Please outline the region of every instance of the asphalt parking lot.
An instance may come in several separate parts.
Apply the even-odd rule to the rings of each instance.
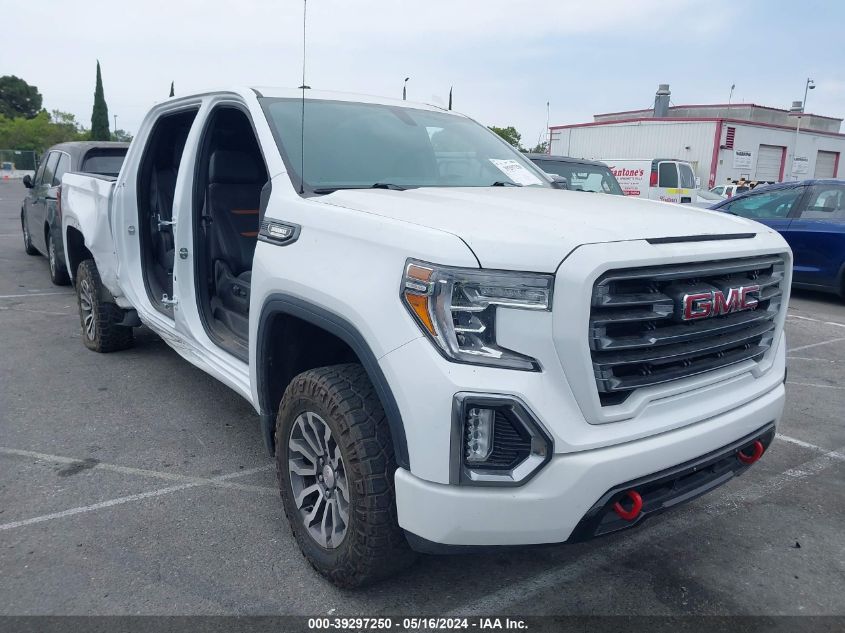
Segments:
[[[0,183],[0,614],[335,614],[339,615],[424,614],[718,614],[845,614],[845,337],[845,304],[837,298],[803,292],[793,295],[787,326],[790,350],[787,411],[772,449],[745,476],[696,501],[630,532],[585,544],[522,549],[472,556],[426,557],[398,578],[363,590],[341,591],[314,573],[297,550],[279,503],[272,463],[263,446],[256,414],[244,400],[182,359],[149,331],[140,329],[134,349],[111,355],[92,354],[83,347],[73,290],[50,285],[46,259],[24,254],[19,219],[22,184]]]

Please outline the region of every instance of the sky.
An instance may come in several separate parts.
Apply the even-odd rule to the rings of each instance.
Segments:
[[[809,0],[803,2],[722,0],[471,0],[308,0],[306,82],[313,88],[400,97],[405,76],[410,100],[446,105],[450,86],[454,87],[454,108],[488,125],[517,127],[527,147],[544,138],[548,103],[550,124],[589,122],[596,113],[651,107],[658,83],[670,83],[673,105],[727,102],[732,84],[736,85],[732,101],[786,108],[803,97],[806,78],[813,78],[817,86],[808,96],[808,112],[845,118],[845,47],[842,43],[845,2]],[[179,95],[228,86],[300,86],[302,67],[302,0],[38,0],[0,0],[0,75],[13,74],[40,88],[46,109],[68,111],[90,126],[96,60],[100,60],[110,117],[116,113],[118,127],[135,133],[150,105],[167,97],[172,80]]]

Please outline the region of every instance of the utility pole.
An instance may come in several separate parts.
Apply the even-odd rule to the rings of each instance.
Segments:
[[[805,85],[804,101],[798,102],[794,102],[790,110],[790,114],[798,116],[794,146],[792,164],[790,168],[790,177],[795,180],[798,180],[795,170],[795,160],[798,155],[798,147],[800,130],[802,118],[806,110],[806,103],[808,91],[815,88],[815,84],[813,79],[807,78]]]
[[[117,115],[115,114],[113,115],[114,121],[114,127],[113,134],[116,134],[117,130]]]

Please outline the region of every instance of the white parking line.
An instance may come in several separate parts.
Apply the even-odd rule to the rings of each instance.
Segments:
[[[788,353],[792,354],[792,353],[803,350],[826,345],[842,341],[845,341],[845,337],[840,337],[838,338],[809,344],[789,349]]]
[[[200,478],[180,484],[136,494],[117,498],[85,506],[81,506],[58,512],[4,524],[0,524],[0,531],[12,529],[74,515],[95,511],[101,509],[154,497],[160,496],[191,488],[209,485],[224,485],[228,479],[250,475],[265,471],[274,465],[265,465],[260,467],[243,470],[207,479]],[[264,487],[254,487],[264,490],[269,490]],[[78,464],[78,460],[73,460]]]
[[[6,299],[25,298],[32,297],[49,296],[64,295],[70,297],[75,295],[75,293],[69,292],[32,292],[34,293],[16,294],[4,295],[0,295],[0,299]]]
[[[155,478],[186,483],[196,483],[200,485],[209,485],[255,492],[261,492],[277,494],[278,490],[274,487],[239,484],[227,481],[232,478],[242,476],[239,474],[247,471],[239,471],[223,477],[201,477],[136,468],[98,462],[85,469],[102,470],[123,474]],[[0,455],[5,455],[25,457],[47,462],[74,465],[85,465],[86,461],[82,459],[6,447],[0,447]],[[252,470],[257,472],[274,468],[274,464],[270,463]]]
[[[791,318],[796,319],[818,323],[822,323],[822,324],[840,327],[845,327],[845,324],[837,322],[829,321],[824,321],[820,319],[813,318],[796,315],[792,314],[788,314],[786,318]]]
[[[196,482],[192,482],[159,489],[133,495],[117,498],[91,505],[73,508],[58,512],[4,524],[0,524],[0,531],[12,529],[78,514],[90,512],[101,509],[153,497],[165,495],[182,490],[199,486],[203,484]]]
[[[841,390],[845,390],[845,387],[842,387],[833,385],[829,385],[813,383],[808,383],[791,381],[787,381],[786,384],[790,385],[810,387],[826,389]]]
[[[837,360],[825,359],[821,358],[792,356],[787,356],[786,359],[789,360],[803,361],[814,362],[819,362],[823,363],[834,364],[838,362]]]
[[[832,452],[817,445],[789,436],[778,433],[776,437],[781,440],[790,443],[827,455],[835,459],[845,460],[845,454],[834,451]]]
[[[520,581],[514,582],[475,601],[467,603],[453,610],[453,615],[467,616],[497,614],[514,611],[515,606],[532,602],[537,594],[553,591],[562,584],[571,583],[581,577],[591,575],[597,567],[613,562],[661,539],[667,539],[690,530],[699,528],[704,524],[732,511],[741,509],[746,504],[782,490],[784,486],[819,473],[840,460],[845,446],[835,451],[826,452],[818,457],[763,481],[722,497],[714,502],[691,512],[668,519],[655,526],[645,526],[609,547],[597,548],[572,562]]]

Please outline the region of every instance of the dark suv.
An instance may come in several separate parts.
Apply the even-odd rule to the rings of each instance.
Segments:
[[[43,254],[48,256],[51,280],[58,285],[66,285],[70,282],[66,266],[61,227],[60,189],[62,177],[66,172],[84,172],[116,177],[129,147],[129,143],[107,142],[71,142],[55,145],[45,152],[34,178],[26,175],[22,183],[30,190],[21,207],[21,223],[26,253],[32,255]]]
[[[529,153],[525,156],[546,173],[566,179],[566,188],[570,190],[603,193],[615,195],[623,195],[623,191],[607,165],[601,162],[584,159],[576,159],[571,157],[532,153]]]

